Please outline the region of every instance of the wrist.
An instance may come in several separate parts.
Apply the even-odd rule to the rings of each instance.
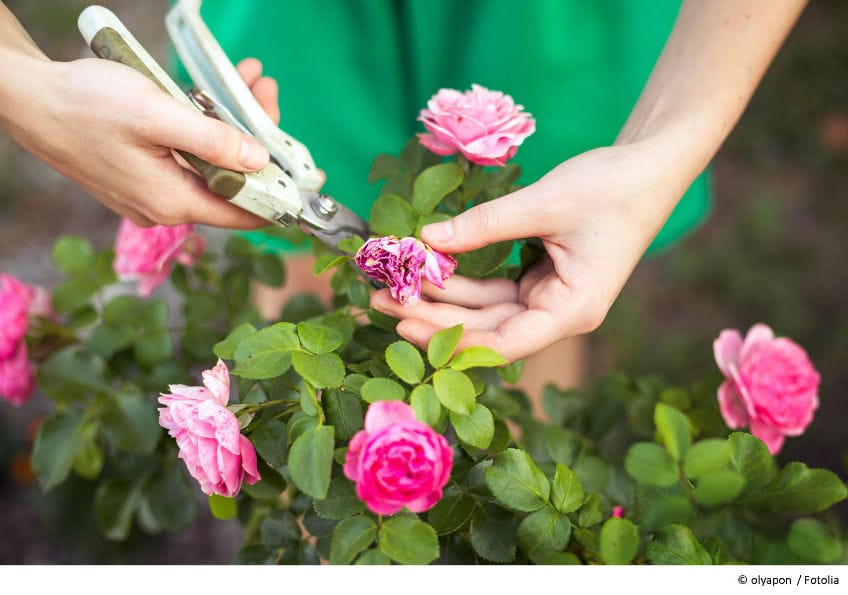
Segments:
[[[42,54],[24,52],[14,49],[0,48],[0,117],[0,125],[6,128],[24,119],[32,106],[43,103],[50,93],[48,87],[54,75],[54,63]]]

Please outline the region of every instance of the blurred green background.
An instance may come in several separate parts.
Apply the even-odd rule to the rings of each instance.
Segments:
[[[683,386],[713,371],[712,341],[724,327],[744,330],[761,321],[805,347],[822,375],[821,407],[804,438],[789,439],[779,459],[798,459],[848,476],[848,443],[844,430],[848,409],[848,203],[848,4],[842,0],[819,0],[810,4],[765,78],[746,113],[714,161],[714,205],[711,220],[671,250],[646,260],[639,266],[601,328],[591,336],[590,379],[616,369],[631,375],[658,373]],[[72,482],[71,488],[44,498],[33,484],[26,463],[33,421],[46,411],[47,401],[38,396],[21,410],[0,403],[0,563],[76,563],[83,562],[204,563],[227,562],[239,542],[237,526],[203,517],[189,533],[157,539],[142,538],[117,546],[78,528],[93,525],[85,482]],[[83,234],[101,248],[112,241],[118,218],[65,179],[22,151],[8,136],[0,132],[0,271],[12,273],[31,283],[54,284],[58,277],[49,263],[49,248],[58,234]],[[79,0],[13,0],[6,3],[52,59],[71,60],[88,55],[74,24],[84,2]],[[159,61],[167,51],[162,21],[166,0],[100,2],[113,9]]]

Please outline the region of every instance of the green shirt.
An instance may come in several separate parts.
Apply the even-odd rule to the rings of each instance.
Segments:
[[[679,4],[678,0],[521,0],[205,0],[202,5],[203,17],[233,62],[252,55],[264,62],[265,73],[280,82],[281,127],[307,145],[319,167],[327,172],[325,191],[366,217],[379,189],[366,181],[370,165],[376,153],[397,154],[409,136],[424,129],[416,119],[429,98],[443,87],[466,90],[474,83],[509,94],[537,120],[537,130],[519,149],[515,161],[524,168],[520,183],[532,183],[565,159],[593,148],[611,144],[635,103],[672,26]],[[704,174],[689,189],[652,245],[653,251],[668,245],[702,221],[709,208],[708,181]],[[263,236],[270,245],[276,239]]]

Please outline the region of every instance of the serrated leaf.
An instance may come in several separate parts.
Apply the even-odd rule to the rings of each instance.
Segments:
[[[669,453],[675,461],[680,461],[688,448],[692,441],[689,420],[682,412],[664,403],[657,403],[654,413],[654,421],[661,441]]]
[[[666,451],[656,443],[640,442],[631,446],[625,458],[624,465],[627,472],[639,482],[649,486],[666,487],[672,485],[678,481],[678,471],[674,462]]]
[[[550,485],[547,479],[524,450],[512,449],[507,449],[497,456],[493,465],[485,470],[485,481],[494,496],[505,505],[516,510],[531,512],[540,508],[546,504],[550,493]]]
[[[418,420],[431,426],[435,426],[441,418],[442,410],[436,392],[432,385],[426,384],[417,386],[412,392],[410,398],[410,403]]]
[[[564,464],[557,464],[554,479],[551,485],[551,502],[557,510],[563,513],[573,512],[579,509],[583,502],[584,498],[584,491],[582,485],[574,472]]]
[[[34,443],[32,455],[32,466],[42,488],[48,490],[64,482],[72,468],[74,460],[83,444],[83,433],[86,420],[84,413],[77,410],[67,410],[56,412],[46,418],[39,429]]]
[[[373,520],[364,516],[356,516],[341,521],[335,528],[332,538],[329,560],[331,564],[350,564],[360,552],[372,544],[377,533],[377,527]]]
[[[278,323],[250,335],[241,341],[234,353],[236,364],[232,374],[246,378],[257,379],[273,378],[282,375],[290,368],[292,361],[292,350],[299,348],[300,344],[294,330],[294,325],[287,323]]]
[[[345,440],[351,438],[356,432],[362,429],[364,420],[364,413],[361,401],[356,395],[346,391],[332,390],[325,390],[322,395],[322,404],[329,424],[336,428],[336,439]]]
[[[456,354],[448,364],[450,368],[460,371],[476,367],[496,367],[504,365],[508,363],[506,359],[494,350],[483,346],[473,346],[465,349]]]
[[[163,430],[159,425],[157,407],[153,401],[145,397],[140,390],[132,386],[124,386],[113,397],[105,401],[103,407],[100,419],[104,433],[113,445],[121,450],[143,454],[149,454],[154,450],[163,434]]]
[[[274,467],[279,467],[284,463],[288,452],[286,430],[286,426],[282,421],[275,419],[270,419],[258,425],[248,436],[250,440],[253,444],[258,455],[270,465]]]
[[[591,493],[581,507],[578,516],[578,523],[580,527],[587,528],[599,523],[603,517],[603,504],[597,493]]]
[[[475,403],[472,413],[468,415],[451,411],[449,415],[451,423],[458,437],[465,443],[480,449],[484,449],[488,447],[491,442],[494,435],[494,419],[489,409],[479,403]]]
[[[437,535],[433,527],[411,515],[402,515],[393,517],[383,523],[379,532],[379,539],[380,549],[393,560],[402,564],[427,564],[439,557],[439,547]]]
[[[736,472],[728,470],[719,470],[702,475],[697,483],[694,495],[696,501],[705,506],[713,506],[733,501],[742,489],[744,482],[744,478]]]
[[[418,350],[411,344],[405,341],[398,341],[388,346],[385,352],[386,362],[394,374],[396,374],[400,379],[409,384],[416,384],[420,382],[423,377],[425,369],[424,362]]]
[[[213,351],[219,358],[231,360],[235,358],[236,349],[243,340],[257,332],[257,329],[250,323],[243,323],[230,332],[226,338],[215,345]]]
[[[651,563],[658,565],[708,565],[712,564],[712,560],[708,552],[698,541],[688,527],[681,525],[667,525],[647,546],[647,556]]]
[[[513,514],[494,507],[477,508],[472,516],[471,529],[471,543],[476,553],[484,559],[496,563],[509,563],[515,558],[516,536],[518,525],[518,521]]]
[[[607,520],[602,527],[600,535],[600,552],[605,563],[609,565],[620,565],[629,564],[635,556],[638,550],[639,538],[636,526],[627,519],[614,517]]]
[[[250,267],[251,275],[258,281],[263,284],[276,288],[282,286],[285,280],[285,268],[279,254],[259,253],[253,255],[250,261]]]
[[[330,426],[320,426],[309,429],[299,436],[292,445],[289,456],[289,470],[292,480],[299,489],[316,499],[322,499],[326,498],[330,483],[331,470],[333,461],[334,439],[334,429]]]
[[[384,194],[375,201],[370,212],[369,223],[373,232],[382,236],[390,235],[401,237],[411,236],[414,232],[417,221],[417,215],[411,205],[402,198],[394,194]]]
[[[428,512],[427,519],[439,535],[447,535],[459,529],[470,519],[475,507],[475,499],[468,493],[454,486],[449,486],[444,492],[442,499]]]
[[[457,347],[462,334],[462,325],[458,325],[438,331],[432,336],[428,345],[427,353],[430,364],[435,368],[441,368],[447,363],[453,354]]]
[[[267,515],[260,524],[260,532],[263,541],[266,545],[279,547],[290,546],[298,542],[301,536],[301,531],[296,518],[291,511],[285,510],[277,510]]]
[[[292,362],[296,372],[316,388],[327,388],[338,387],[343,384],[345,376],[345,369],[344,364],[340,357],[334,353],[313,354],[295,350],[292,354]]]
[[[456,163],[447,163],[433,166],[426,169],[419,174],[414,183],[413,187],[412,206],[418,214],[423,215],[432,212],[445,196],[457,188],[461,184],[463,177],[462,167]]]
[[[337,520],[346,518],[359,513],[365,510],[365,504],[357,497],[354,484],[346,478],[338,477],[331,480],[326,498],[313,501],[313,506],[317,514],[324,518]]]
[[[362,399],[369,403],[386,400],[404,400],[406,396],[404,388],[398,383],[393,380],[386,378],[370,378],[361,387],[360,392]]]
[[[683,467],[685,475],[690,478],[696,478],[724,467],[729,461],[732,454],[732,447],[728,441],[719,439],[706,439],[695,443],[686,452],[683,462]]]
[[[567,516],[558,512],[550,507],[545,507],[530,514],[521,521],[517,531],[517,543],[527,554],[531,560],[537,561],[545,557],[563,550],[567,546],[571,533],[571,524]]]
[[[456,255],[457,264],[457,274],[474,278],[483,278],[496,270],[507,261],[514,245],[512,241],[507,241],[491,244],[482,248]]]
[[[297,332],[303,346],[308,350],[316,354],[321,354],[331,352],[340,346],[344,340],[344,335],[340,332],[326,325],[307,321],[297,324]]]
[[[730,463],[731,468],[736,471],[745,478],[745,484],[740,494],[743,499],[756,493],[773,478],[776,473],[774,460],[763,442],[749,433],[741,432],[733,432],[728,440],[732,448],[732,453]]]
[[[454,370],[445,369],[436,371],[433,377],[433,386],[440,403],[449,410],[461,414],[468,415],[472,413],[474,409],[476,398],[475,390],[472,381],[463,373]]]
[[[776,513],[808,514],[825,510],[834,504],[843,500],[848,496],[848,489],[836,474],[826,469],[810,469],[804,463],[790,462],[765,486],[765,494],[757,501]]]

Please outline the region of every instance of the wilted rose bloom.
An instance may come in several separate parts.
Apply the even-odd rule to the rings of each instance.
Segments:
[[[344,468],[345,475],[356,483],[357,496],[376,514],[390,515],[404,509],[414,512],[426,511],[442,499],[442,491],[449,479],[452,466],[452,451],[445,437],[418,421],[411,406],[399,401],[378,401],[370,406],[365,416],[364,429],[356,434],[350,441]]]
[[[440,288],[444,289],[444,281],[452,275],[457,265],[456,260],[452,257],[430,248],[418,239],[412,237],[398,238],[393,235],[379,238],[372,238],[365,242],[355,256],[355,262],[370,278],[386,284],[389,288],[393,298],[404,305],[413,305],[420,301],[422,276]]]
[[[779,452],[786,436],[796,436],[803,433],[812,420],[819,403],[818,392],[820,377],[803,348],[787,338],[775,338],[772,329],[763,324],[756,324],[749,330],[744,340],[739,331],[732,329],[723,330],[714,343],[714,354],[718,366],[726,378],[718,390],[718,400],[723,418],[731,430],[750,426],[750,432],[766,444],[772,454]]]
[[[418,134],[421,144],[438,155],[451,155],[459,151],[470,161],[483,166],[502,166],[515,155],[519,145],[535,131],[535,120],[523,110],[523,106],[515,104],[512,97],[501,92],[491,91],[479,85],[472,85],[472,89],[464,93],[451,89],[442,89],[430,99],[426,109],[421,110],[419,118],[429,133]]]
[[[187,265],[193,264],[203,253],[205,246],[202,236],[196,235],[192,224],[183,224],[170,227],[157,225],[147,228],[138,226],[128,219],[123,218],[116,236],[114,269],[120,280],[139,280],[138,291],[143,298],[149,296],[155,288],[167,279],[173,265],[174,261]]]
[[[260,478],[257,468],[256,452],[250,441],[240,433],[239,420],[226,406],[229,399],[229,371],[220,359],[215,367],[203,372],[204,387],[177,385],[168,386],[172,394],[162,394],[158,401],[166,407],[160,408],[159,422],[177,442],[180,450],[179,457],[183,459],[190,473],[200,484],[202,491],[209,495],[216,494],[231,498],[239,493],[243,479],[249,484],[255,484]]]
[[[0,358],[0,396],[15,405],[21,405],[29,399],[34,389],[34,370],[32,365],[29,361],[26,343],[22,340],[10,357]]]

